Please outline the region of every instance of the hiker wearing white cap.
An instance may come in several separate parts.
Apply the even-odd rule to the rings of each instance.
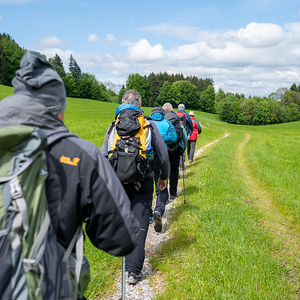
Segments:
[[[194,117],[194,111],[190,111],[189,114],[189,115],[191,118],[193,125],[193,130],[188,140],[187,149],[187,153],[189,161],[189,163],[192,163],[194,159],[195,148],[198,134],[201,134],[202,130],[202,129],[199,123]]]

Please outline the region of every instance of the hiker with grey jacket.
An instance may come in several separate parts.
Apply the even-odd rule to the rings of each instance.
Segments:
[[[133,252],[126,256],[125,260],[126,264],[125,268],[128,273],[128,284],[135,284],[143,278],[142,270],[145,257],[145,243],[149,225],[153,196],[153,182],[154,172],[150,169],[146,169],[145,177],[141,182],[123,183],[123,185],[131,202],[131,207],[135,216],[140,224],[140,233],[138,245]],[[109,152],[111,153],[109,146],[110,138],[115,129],[118,131],[121,116],[125,116],[124,122],[128,128],[134,124],[132,115],[139,115],[140,118],[144,119],[144,113],[140,108],[142,104],[142,100],[140,94],[135,90],[127,90],[122,97],[122,104],[117,109],[115,115],[116,121],[111,123],[107,131],[101,150],[104,156],[109,157]],[[160,169],[160,174],[157,183],[159,189],[163,190],[167,187],[168,169],[168,153],[164,142],[155,123],[151,120],[147,120],[147,127],[151,133],[151,147],[157,159],[158,165]],[[131,143],[127,133],[123,138],[119,139],[120,143],[126,142]],[[134,147],[130,145],[127,149],[127,152]],[[122,153],[124,159],[126,159],[126,155],[124,151]],[[119,161],[121,167],[123,162]],[[122,128],[125,132],[127,128]],[[135,136],[131,137],[134,141]],[[131,172],[136,170],[127,170]],[[143,131],[142,127],[139,131]]]
[[[115,256],[122,256],[130,254],[137,245],[139,233],[139,224],[130,209],[130,202],[127,195],[110,165],[94,144],[75,136],[67,136],[58,140],[49,146],[47,150],[48,177],[46,183],[46,194],[52,225],[59,243],[65,248],[67,248],[79,226],[85,221],[85,230],[94,246]],[[64,123],[64,114],[66,107],[66,97],[65,88],[62,80],[50,63],[39,53],[32,51],[27,51],[21,61],[20,68],[12,82],[14,89],[14,95],[3,99],[0,103],[0,127],[19,125],[33,126],[41,128],[49,140],[58,135],[68,133],[68,129]],[[52,282],[46,281],[43,285],[42,295],[50,299],[57,299],[62,286],[53,286]],[[58,276],[62,276],[60,270],[54,270]],[[55,267],[50,264],[45,268]]]

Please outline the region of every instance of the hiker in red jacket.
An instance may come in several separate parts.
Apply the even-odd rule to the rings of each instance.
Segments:
[[[201,134],[202,130],[202,129],[199,123],[194,117],[194,111],[190,111],[189,114],[189,115],[191,118],[193,125],[193,129],[192,133],[188,139],[187,150],[188,157],[189,161],[189,163],[192,163],[194,158],[195,148],[196,143],[198,134]]]

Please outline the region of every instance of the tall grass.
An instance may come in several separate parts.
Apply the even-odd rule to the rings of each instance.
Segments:
[[[220,121],[218,116],[195,111],[195,118],[203,125],[203,131],[197,142],[198,149],[212,142],[191,165],[187,165],[186,192],[187,204],[183,205],[183,195],[180,195],[170,229],[173,238],[165,243],[151,260],[154,269],[160,272],[165,284],[155,299],[300,299],[298,294],[300,279],[299,275],[300,227],[299,175],[300,165],[300,122],[266,126],[245,126],[231,125]],[[107,129],[113,118],[117,104],[106,103],[88,100],[68,98],[66,114],[66,124],[70,130],[101,147]],[[87,295],[88,299],[104,299],[105,295],[114,291],[114,281],[121,268],[121,260],[98,250],[86,239],[85,252],[91,264],[92,278]],[[0,85],[0,98],[11,93],[13,89],[4,91]],[[150,116],[151,108],[145,108],[145,114]]]

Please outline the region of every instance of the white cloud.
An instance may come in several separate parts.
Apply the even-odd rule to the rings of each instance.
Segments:
[[[99,41],[99,37],[95,34],[89,34],[88,39],[89,42],[91,42],[95,43]]]
[[[143,39],[138,42],[133,44],[129,47],[127,51],[130,58],[134,60],[134,61],[145,62],[158,60],[163,57],[163,48],[161,44],[154,45],[153,48],[150,44],[146,39]]]
[[[0,16],[0,20],[4,19],[3,18],[1,14]]]
[[[107,54],[103,55],[82,53],[77,53],[48,48],[41,52],[52,58],[57,53],[63,60],[66,67],[71,53],[72,53],[83,72],[89,72],[96,75],[99,80],[126,78],[131,73],[138,73],[142,75],[147,75],[152,72],[182,73],[186,76],[195,75],[199,78],[212,78],[216,86],[227,92],[236,92],[254,96],[266,96],[282,87],[290,87],[293,83],[300,84],[300,23],[291,23],[281,27],[275,24],[251,23],[246,26],[237,30],[217,31],[210,32],[192,28],[194,40],[179,46],[175,46],[168,50],[164,49],[162,43],[151,44],[146,38],[135,42],[124,41],[120,44],[127,49],[127,54]],[[174,28],[181,34],[189,29],[183,24],[183,29],[179,31],[179,25],[175,24]],[[166,27],[165,34],[174,34],[169,23]],[[52,56],[48,54],[52,51]]]
[[[109,33],[106,35],[106,42],[111,43],[113,43],[117,41],[117,40],[113,34]]]
[[[37,45],[38,47],[43,48],[48,48],[59,47],[63,45],[65,43],[60,39],[59,38],[52,36],[54,37],[48,37],[41,39]]]
[[[258,23],[252,22],[245,27],[247,28],[242,28],[237,32],[237,36],[245,46],[250,47],[270,47],[278,45],[279,43],[283,41],[285,37],[285,33],[283,29],[279,25],[275,24]]]

